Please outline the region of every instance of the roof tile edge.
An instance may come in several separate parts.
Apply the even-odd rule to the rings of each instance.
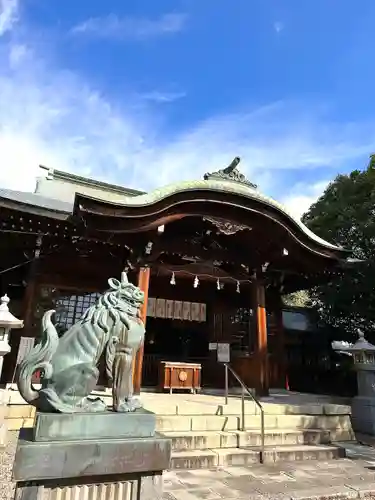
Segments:
[[[66,181],[76,184],[103,189],[125,195],[132,196],[144,195],[146,192],[109,183],[92,179],[62,171],[53,169],[39,164],[39,168],[46,170],[48,171],[46,177],[49,181],[54,179]]]

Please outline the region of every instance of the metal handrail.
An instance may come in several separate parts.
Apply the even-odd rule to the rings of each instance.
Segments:
[[[260,459],[260,463],[264,463],[265,440],[264,417],[264,410],[261,404],[254,394],[250,390],[240,377],[228,363],[224,363],[225,369],[225,404],[228,405],[228,369],[242,387],[241,406],[241,430],[245,432],[245,390],[260,410],[261,422],[261,442]]]

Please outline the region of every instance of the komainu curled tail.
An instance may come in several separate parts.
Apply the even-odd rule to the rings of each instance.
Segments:
[[[28,403],[37,406],[40,396],[38,390],[34,389],[32,382],[33,374],[37,371],[42,371],[45,379],[50,379],[53,374],[53,370],[51,360],[57,349],[59,342],[59,338],[56,329],[51,320],[52,316],[55,312],[53,309],[45,313],[42,320],[42,337],[40,342],[36,344],[20,364],[18,368],[17,381],[18,388],[21,395]]]

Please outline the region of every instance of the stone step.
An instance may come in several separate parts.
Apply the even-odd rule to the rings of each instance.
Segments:
[[[9,431],[18,431],[22,428],[29,428],[33,427],[34,423],[34,418],[12,418],[10,419],[5,419],[5,421],[7,425]]]
[[[354,439],[354,436],[349,415],[345,416],[341,415],[324,416],[294,415],[265,415],[265,429],[268,431],[287,431],[291,430],[300,431],[312,429],[317,429],[330,432],[332,441],[350,441]],[[207,415],[192,416],[166,415],[157,415],[157,430],[162,433],[167,432],[177,432],[186,433],[192,431],[198,432],[205,431],[228,432],[235,431],[239,431],[241,427],[239,416]],[[8,429],[17,431],[22,427],[33,427],[33,417],[26,417],[26,411],[22,417],[17,418],[13,412],[12,418],[6,418]],[[260,427],[260,420],[259,416],[247,416],[245,420],[245,429],[250,430],[259,431]]]
[[[161,415],[229,415],[238,416],[241,412],[242,407],[241,400],[231,399],[228,405],[222,404],[205,402],[197,403],[195,400],[179,402],[175,404],[163,402],[146,402],[145,407],[151,411]],[[305,404],[299,405],[268,403],[262,403],[263,410],[266,415],[350,415],[351,411],[350,406],[333,404]],[[254,402],[250,401],[245,401],[245,415],[256,415],[260,414],[260,410]]]
[[[247,431],[224,431],[220,432],[212,431],[200,431],[182,432],[176,431],[165,432],[162,434],[172,440],[172,449],[177,451],[194,450],[204,450],[216,448],[228,448],[261,446],[261,434],[259,430],[249,430]],[[330,432],[310,429],[309,430],[297,431],[292,429],[290,430],[265,430],[265,446],[288,445],[301,445],[306,444],[310,445],[327,444],[331,442]]]
[[[147,404],[148,409],[159,414],[174,415],[239,415],[242,409],[241,400],[232,400],[228,405],[222,404],[204,404],[192,402],[184,402],[169,406],[165,405],[161,406]],[[266,415],[350,415],[351,410],[350,406],[330,404],[313,404],[295,405],[267,403],[262,403],[263,410]],[[245,415],[256,415],[261,413],[257,405],[251,401],[245,401]]]
[[[259,448],[222,448],[203,450],[173,451],[171,461],[171,469],[210,469],[218,467],[239,466],[249,466],[260,463],[260,452]],[[330,460],[345,457],[345,450],[336,446],[326,445],[285,445],[283,446],[272,446],[266,447],[264,455],[264,463],[272,464],[276,462],[285,461],[289,462],[307,460]]]
[[[166,416],[158,415],[157,418],[156,429],[161,433],[173,431],[181,431],[185,432],[192,431],[223,431],[240,430],[240,419],[236,416],[180,416],[176,415]]]
[[[174,415],[159,415],[157,417],[157,430],[161,432],[180,431],[225,431],[240,430],[240,416],[198,415],[184,416]],[[266,429],[293,429],[300,430],[307,429],[338,430],[352,432],[351,420],[349,415],[334,415],[330,416],[324,415],[319,416],[305,415],[265,415],[264,422]],[[259,429],[261,424],[260,416],[254,415],[245,417],[245,429]]]

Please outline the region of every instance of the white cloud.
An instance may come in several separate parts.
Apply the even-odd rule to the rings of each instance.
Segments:
[[[119,104],[106,98],[79,75],[58,66],[44,54],[40,54],[33,46],[32,39],[19,35],[13,40],[0,42],[0,187],[32,191],[39,164],[141,189],[149,189],[182,179],[201,178],[205,172],[225,167],[236,155],[242,156],[241,169],[267,193],[283,198],[290,208],[302,213],[316,192],[293,190],[293,181],[287,187],[280,181],[293,170],[325,168],[324,179],[330,179],[329,168],[336,173],[344,163],[367,154],[375,148],[375,123],[353,124],[334,124],[315,116],[316,107],[303,108],[295,103],[278,102],[247,112],[241,109],[232,113],[214,116],[183,130],[163,128],[160,115],[143,114],[131,104]],[[295,201],[300,192],[305,193],[302,198]]]
[[[0,36],[12,29],[12,28],[18,19],[18,0],[0,0]]]
[[[329,184],[330,180],[324,180],[313,184],[299,183],[294,186],[288,195],[280,200],[295,217],[300,218],[309,208],[322,195]]]
[[[94,36],[100,38],[120,40],[130,40],[128,39],[142,40],[159,36],[178,32],[182,30],[185,24],[187,18],[186,14],[180,13],[165,14],[156,19],[138,18],[126,17],[120,18],[112,13],[106,17],[90,18],[72,28],[70,33],[78,35]]]
[[[293,105],[280,102],[246,113],[242,112],[210,118],[177,135],[171,140],[160,144],[151,152],[148,161],[148,185],[162,184],[178,180],[183,177],[194,178],[201,177],[203,172],[215,170],[227,165],[236,155],[241,157],[241,169],[263,189],[280,196],[279,183],[284,171],[290,178],[292,170],[327,168],[338,168],[346,162],[368,154],[375,143],[375,124],[359,125],[355,127],[340,126],[335,124],[318,124],[302,121],[298,117],[297,111]]]
[[[158,103],[169,103],[177,100],[182,98],[186,96],[186,92],[164,92],[155,90],[150,92],[141,94],[140,97],[145,100],[152,101]]]
[[[29,50],[26,45],[13,43],[10,47],[9,50],[9,64],[11,68],[14,68],[21,64],[25,59],[29,54],[30,56]]]

